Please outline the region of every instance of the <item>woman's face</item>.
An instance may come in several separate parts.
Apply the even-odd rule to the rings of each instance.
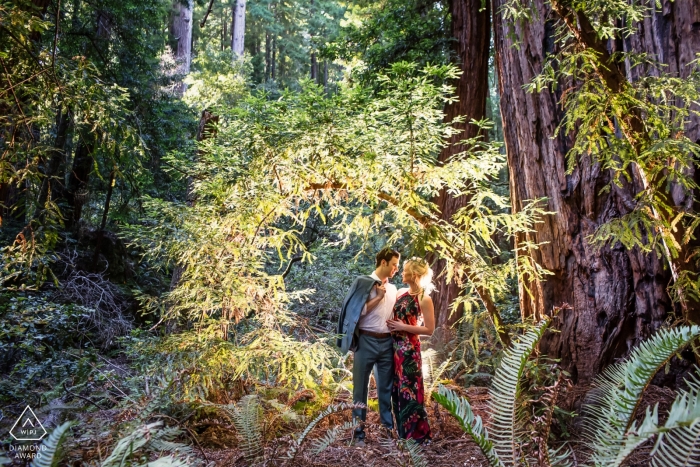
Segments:
[[[412,273],[404,266],[403,270],[402,271],[402,280],[404,283],[408,283],[413,280],[413,273]]]

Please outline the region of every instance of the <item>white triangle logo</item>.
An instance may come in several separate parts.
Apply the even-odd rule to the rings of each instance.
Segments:
[[[11,429],[10,433],[17,441],[40,441],[47,433],[45,429],[31,408],[28,405],[24,410]]]

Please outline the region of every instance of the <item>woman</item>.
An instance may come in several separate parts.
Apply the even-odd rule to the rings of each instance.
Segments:
[[[405,262],[402,277],[408,288],[400,289],[397,293],[397,300],[393,309],[393,319],[387,320],[387,324],[392,334],[394,353],[394,375],[392,395],[392,403],[399,436],[404,439],[414,439],[418,444],[431,438],[427,415],[424,405],[424,393],[421,356],[420,335],[432,336],[435,326],[433,302],[429,295],[432,289],[432,271],[425,260],[412,258]],[[423,325],[418,324],[422,314]]]

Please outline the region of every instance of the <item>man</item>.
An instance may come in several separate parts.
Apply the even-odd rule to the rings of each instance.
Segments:
[[[376,366],[375,374],[381,423],[389,430],[393,429],[391,398],[393,379],[393,342],[386,321],[391,318],[396,300],[397,290],[395,286],[388,282],[398,271],[400,254],[393,249],[385,248],[376,255],[376,270],[369,276],[361,276],[356,279],[344,301],[338,328],[338,332],[345,335],[339,342],[342,351],[354,350],[353,379],[353,399],[355,403],[367,404],[369,380],[372,369]],[[353,420],[360,423],[354,434],[354,443],[358,446],[364,446],[364,422],[366,418],[366,409],[353,409]]]

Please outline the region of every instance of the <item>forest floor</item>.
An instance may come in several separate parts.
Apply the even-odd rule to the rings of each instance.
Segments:
[[[347,467],[354,466],[377,467],[393,467],[405,465],[411,465],[406,454],[402,454],[396,447],[396,441],[383,437],[378,412],[370,410],[367,417],[366,430],[366,445],[362,447],[350,446],[351,433],[349,432],[321,453],[314,456],[303,450],[297,457],[293,465],[303,467]],[[488,462],[478,447],[460,427],[456,419],[436,402],[430,402],[428,409],[428,414],[433,438],[431,442],[421,447],[422,455],[428,466],[462,467],[488,467]],[[215,461],[217,466],[230,466],[240,467],[247,466],[240,449],[213,449],[204,447],[203,451],[210,462]],[[451,387],[469,400],[475,414],[485,417],[488,398],[488,389],[484,387],[461,388]],[[323,436],[330,427],[350,420],[350,414],[341,414],[334,417],[330,417],[317,426],[306,441],[308,443]],[[285,454],[282,448],[280,458]],[[375,391],[370,391],[371,399]]]
[[[369,409],[366,426],[366,445],[362,447],[350,446],[351,430],[344,432],[341,437],[319,454],[311,454],[311,445],[325,435],[328,429],[350,421],[352,415],[348,411],[332,414],[321,421],[307,437],[293,463],[285,462],[290,436],[273,437],[264,443],[266,461],[255,466],[344,467],[389,467],[412,466],[407,453],[398,449],[396,441],[382,436],[380,429],[379,414]],[[192,445],[194,454],[204,467],[250,467],[240,447],[240,441],[233,426],[226,419],[212,418],[194,423],[163,415],[154,414],[149,421],[162,420],[167,425],[184,427],[186,431],[182,440]],[[77,423],[72,430],[73,434],[64,444],[64,458],[60,465],[79,466],[103,459],[118,438],[112,427],[138,417],[138,410],[115,409],[87,412],[73,412],[77,417]],[[433,441],[421,447],[422,455],[428,466],[463,467],[487,467],[488,463],[476,444],[463,432],[458,423],[445,409],[433,401],[427,406]],[[487,388],[481,387],[464,388],[451,386],[453,390],[468,398],[475,413],[485,417],[488,398]],[[47,425],[47,430],[61,422],[65,414],[62,400],[56,400],[36,412]],[[376,391],[370,390],[370,399],[376,396]],[[63,416],[53,415],[63,412]]]

